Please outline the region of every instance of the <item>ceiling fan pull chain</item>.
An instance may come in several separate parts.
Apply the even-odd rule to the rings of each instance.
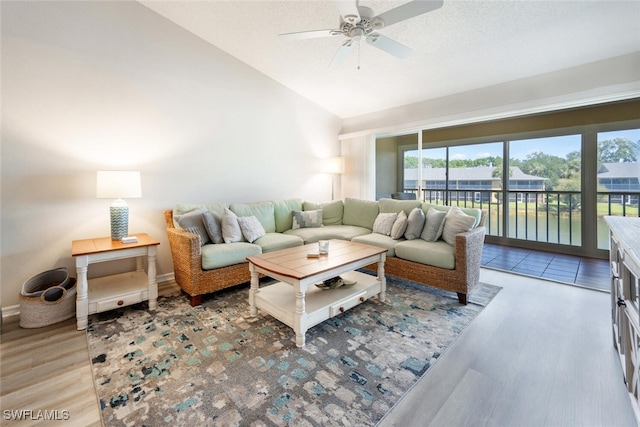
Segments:
[[[357,69],[360,70],[360,53],[361,43],[362,42],[358,41],[358,62]]]

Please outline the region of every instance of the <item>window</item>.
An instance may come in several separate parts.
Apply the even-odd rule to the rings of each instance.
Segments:
[[[481,208],[485,212],[486,240],[495,243],[605,258],[609,233],[602,216],[615,215],[640,217],[638,206],[640,201],[640,171],[638,147],[640,143],[640,121],[637,117],[640,100],[632,100],[487,122],[423,130],[409,138],[404,135],[385,139],[398,139],[395,175],[390,177],[400,188],[412,188],[419,198],[428,202]]]
[[[604,219],[604,215],[621,216],[640,216],[638,212],[638,201],[640,193],[640,128],[633,129],[601,132],[597,134],[598,153],[597,158],[597,204],[596,208],[597,224],[597,249],[608,249],[609,242],[608,227]]]
[[[445,147],[432,149],[422,149],[422,162],[421,179],[422,199],[431,203],[438,204],[446,204],[446,191],[447,183],[446,175],[447,149]],[[416,149],[415,153],[417,157],[418,152]]]
[[[577,134],[515,140],[509,142],[509,179],[508,196],[509,203],[509,228],[508,237],[543,242],[578,246],[582,245],[581,234],[581,204],[582,136]]]

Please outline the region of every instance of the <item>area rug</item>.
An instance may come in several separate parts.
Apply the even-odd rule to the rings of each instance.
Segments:
[[[263,312],[252,318],[248,303],[248,285],[227,289],[205,298],[201,306],[191,308],[185,296],[160,297],[156,312],[149,312],[144,304],[91,316],[87,334],[94,379],[104,424],[108,426],[128,425],[269,426],[293,425],[297,426],[374,425],[429,368],[501,288],[485,284],[476,286],[467,306],[459,304],[455,295],[388,276],[387,300],[381,304],[375,297],[307,331],[305,348],[296,348],[293,330]]]

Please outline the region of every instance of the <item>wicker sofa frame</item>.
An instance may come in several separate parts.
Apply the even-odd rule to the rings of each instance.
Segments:
[[[461,304],[468,304],[468,294],[479,282],[481,259],[485,233],[485,226],[479,226],[468,232],[457,234],[455,240],[455,253],[456,265],[454,269],[446,269],[403,259],[396,257],[387,257],[385,263],[385,274],[397,277],[417,283],[456,293]],[[377,266],[368,266],[369,270],[376,271]]]
[[[483,211],[480,225],[468,232],[457,234],[455,238],[455,255],[456,263],[454,269],[447,269],[388,256],[385,263],[385,273],[397,277],[425,285],[456,293],[460,303],[467,304],[468,300],[467,295],[479,282],[480,265],[485,232]],[[164,211],[168,238],[174,266],[175,281],[189,297],[191,306],[200,305],[203,295],[250,281],[248,262],[210,270],[203,270],[199,240],[198,235],[174,228],[172,210]],[[370,270],[377,271],[377,266],[368,266]]]
[[[174,266],[175,281],[184,292],[189,296],[191,305],[196,306],[201,304],[202,295],[217,291],[246,282],[250,281],[248,262],[210,270],[202,270],[202,264],[201,249],[198,235],[175,228],[173,222],[173,213],[170,209],[164,212],[167,228],[167,233]]]

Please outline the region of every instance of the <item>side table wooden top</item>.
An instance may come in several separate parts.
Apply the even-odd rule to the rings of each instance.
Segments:
[[[104,237],[72,241],[72,256],[77,256],[114,251],[131,248],[151,246],[160,244],[160,242],[145,233],[139,233],[131,235],[137,237],[138,241],[134,243],[124,243],[120,241],[115,241],[110,238],[112,237]]]

